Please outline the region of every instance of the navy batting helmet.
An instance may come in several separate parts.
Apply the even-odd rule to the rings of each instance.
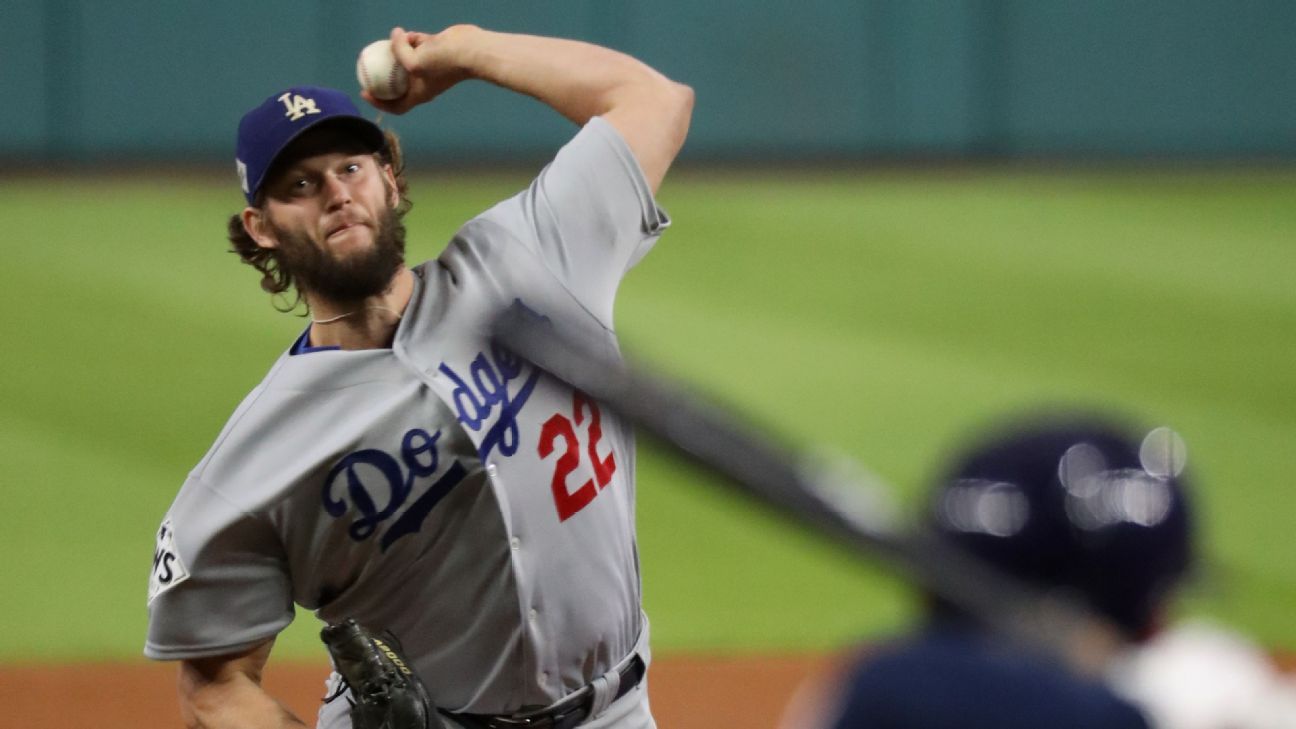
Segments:
[[[1181,438],[1167,427],[1154,430],[1142,439],[1131,439],[1123,429],[1104,419],[1084,416],[1021,419],[967,449],[938,483],[930,507],[935,530],[1000,568],[1037,586],[1070,590],[1137,640],[1154,630],[1156,617],[1167,594],[1185,574],[1191,561],[1190,518],[1182,471],[1187,455]]]

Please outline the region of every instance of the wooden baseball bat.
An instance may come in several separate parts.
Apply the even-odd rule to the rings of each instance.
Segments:
[[[718,474],[741,493],[876,562],[974,616],[1005,635],[1053,650],[1082,670],[1097,671],[1108,649],[1119,640],[1117,630],[1093,611],[1061,595],[1045,593],[1009,575],[933,533],[896,520],[887,489],[878,481],[849,480],[848,472],[865,473],[863,468],[824,469],[815,458],[792,451],[725,408],[715,405],[677,381],[632,368],[619,354],[587,338],[538,322],[534,314],[514,306],[495,323],[495,340],[551,375],[592,396],[673,451]]]

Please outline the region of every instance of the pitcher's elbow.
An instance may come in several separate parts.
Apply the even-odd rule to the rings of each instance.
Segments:
[[[691,87],[685,84],[672,81],[671,83],[669,103],[673,112],[670,116],[676,142],[676,148],[682,147],[688,133],[695,102],[695,92]]]

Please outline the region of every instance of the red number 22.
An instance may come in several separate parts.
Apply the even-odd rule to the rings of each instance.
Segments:
[[[587,506],[610,481],[616,469],[615,455],[611,450],[605,458],[598,457],[597,449],[602,435],[600,411],[596,403],[582,392],[575,390],[573,400],[573,419],[558,413],[548,419],[542,427],[538,447],[539,456],[543,459],[548,458],[554,451],[556,439],[564,440],[564,449],[557,461],[551,485],[559,520],[564,521]],[[585,409],[589,410],[588,444],[586,450],[594,472],[594,479],[588,479],[573,491],[568,488],[567,477],[580,466],[581,456],[580,444],[575,428],[585,421]]]

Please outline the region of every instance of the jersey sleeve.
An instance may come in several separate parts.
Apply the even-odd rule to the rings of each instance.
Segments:
[[[621,279],[650,249],[670,223],[669,217],[658,205],[634,155],[618,131],[601,117],[595,117],[566,145],[525,190],[480,216],[503,226],[526,245],[533,246],[546,267],[572,295],[607,327],[612,328],[612,305]]]
[[[149,588],[147,638],[144,653],[150,658],[168,660],[221,655],[252,647],[278,634],[294,617],[289,576],[279,541],[265,517],[246,513],[203,482],[191,476],[158,529]]]

